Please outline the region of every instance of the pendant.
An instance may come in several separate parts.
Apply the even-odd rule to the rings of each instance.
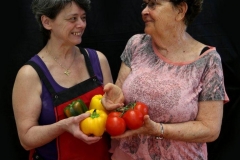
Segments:
[[[71,72],[69,70],[65,70],[64,73],[65,75],[69,76]]]

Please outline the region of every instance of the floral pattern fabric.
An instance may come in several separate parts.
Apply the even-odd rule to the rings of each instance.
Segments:
[[[221,59],[215,48],[216,47],[209,46],[210,49],[204,52],[199,58],[192,62],[174,63],[157,53],[149,35],[143,34],[137,34],[130,38],[121,57],[122,61],[131,68],[131,72],[124,82],[122,88],[125,98],[125,102],[141,101],[147,104],[149,108],[149,115],[152,120],[156,122],[171,123],[175,123],[195,120],[198,112],[198,101],[222,100],[226,102],[229,100],[225,90]],[[190,143],[168,139],[156,140],[154,136],[139,135],[122,139],[117,143],[114,144],[111,150],[116,149],[116,153],[113,154],[113,159],[120,160],[122,155],[123,157],[128,156],[132,159],[141,160],[207,160],[207,148],[206,143]],[[118,155],[116,159],[116,154]]]

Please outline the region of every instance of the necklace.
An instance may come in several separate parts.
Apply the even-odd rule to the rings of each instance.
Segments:
[[[46,51],[54,60],[60,67],[64,69],[64,72],[63,73],[67,76],[69,76],[71,72],[70,69],[75,59],[76,51],[76,49],[75,49],[73,61],[72,62],[68,68],[66,68],[63,64],[58,61],[59,57],[54,56],[47,51]]]

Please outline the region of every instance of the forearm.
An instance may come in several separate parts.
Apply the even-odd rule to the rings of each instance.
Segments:
[[[28,130],[25,134],[19,134],[21,145],[22,145],[24,149],[29,150],[39,147],[46,144],[50,142],[66,131],[65,127],[67,124],[66,125],[66,120],[63,120],[56,123],[48,125],[37,126],[37,125],[30,128]]]
[[[187,121],[189,122],[185,122],[172,124],[162,123],[164,131],[163,137],[166,139],[170,139],[182,141],[191,142],[210,142],[215,140],[219,135],[219,133],[220,129],[214,129],[214,130],[209,127],[208,127],[201,122],[199,121]],[[161,135],[162,131],[160,125],[157,125],[158,129],[158,133],[156,134],[159,136],[163,136]]]

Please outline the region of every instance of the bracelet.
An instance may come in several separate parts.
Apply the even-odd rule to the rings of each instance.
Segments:
[[[164,129],[162,123],[160,123],[161,133],[161,135],[160,136],[156,136],[155,139],[160,140],[164,138],[163,136],[164,134]]]

